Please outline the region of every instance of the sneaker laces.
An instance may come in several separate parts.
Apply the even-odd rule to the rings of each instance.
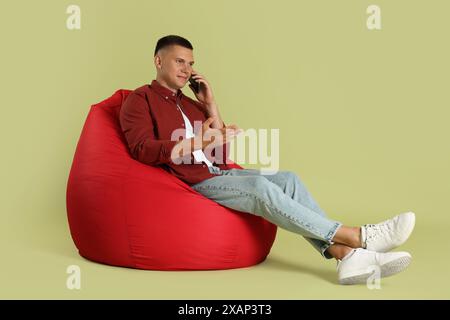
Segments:
[[[366,237],[365,242],[372,240],[374,240],[386,234],[392,234],[393,230],[393,223],[389,220],[378,224],[368,224],[365,226],[366,230]]]

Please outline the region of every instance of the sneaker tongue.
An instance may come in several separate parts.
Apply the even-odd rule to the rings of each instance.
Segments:
[[[367,227],[363,226],[361,228],[361,247],[365,249],[366,249],[367,246],[366,241],[367,235],[366,228]]]

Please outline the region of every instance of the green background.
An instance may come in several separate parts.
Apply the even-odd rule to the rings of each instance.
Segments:
[[[450,69],[448,40],[450,3],[446,1],[364,1],[236,1],[150,1],[62,0],[20,1],[6,0],[1,3],[1,77],[2,99],[1,151],[0,298],[56,298],[229,299],[334,299],[449,298],[450,267],[448,231],[450,223],[449,73]],[[280,169],[295,171],[303,180],[317,201],[330,216],[349,225],[378,222],[405,211],[414,211],[417,216],[416,229],[409,241],[399,249],[411,252],[414,261],[408,270],[394,277],[381,280],[381,290],[370,290],[365,286],[342,287],[337,284],[334,261],[321,258],[301,236],[280,230],[268,260],[251,268],[221,271],[171,272],[145,271],[111,267],[89,262],[78,255],[69,234],[65,204],[66,183],[77,141],[90,106],[108,97],[117,89],[133,89],[154,79],[153,51],[158,38],[177,33],[193,42],[197,70],[210,82],[224,120],[244,128],[280,128]],[[372,32],[366,28],[366,9],[371,3],[381,6],[382,30]],[[66,267],[73,264],[81,267],[81,290],[67,290],[66,285]],[[68,30],[66,9],[71,3],[81,6],[81,30]],[[192,97],[189,87],[182,90]]]

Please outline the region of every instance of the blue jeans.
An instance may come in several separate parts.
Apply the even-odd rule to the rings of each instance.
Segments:
[[[317,204],[298,177],[294,172],[286,171],[280,171],[272,175],[262,175],[258,169],[238,169],[222,170],[217,167],[209,167],[210,172],[216,175],[199,183],[192,185],[193,189],[210,199],[226,207],[260,216],[282,228],[301,235],[307,240],[326,258],[332,258],[330,254],[326,251],[333,242],[334,235],[342,224],[336,221],[330,220]]]

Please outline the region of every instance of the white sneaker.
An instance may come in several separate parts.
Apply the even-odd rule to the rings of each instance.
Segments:
[[[410,263],[412,258],[410,254],[406,252],[402,252],[380,253],[359,248],[358,249],[354,249],[341,260],[338,260],[337,268],[339,283],[345,285],[365,283],[370,276],[378,274],[381,278],[391,276],[402,271],[407,268]]]
[[[393,218],[377,224],[368,224],[361,227],[361,234],[362,248],[372,251],[383,252],[387,252],[403,244],[410,236],[415,226],[415,214],[412,212],[407,212],[398,215]]]

